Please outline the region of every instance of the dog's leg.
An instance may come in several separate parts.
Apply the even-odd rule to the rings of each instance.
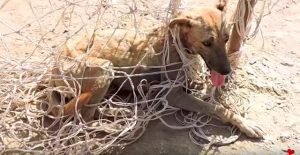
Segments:
[[[74,61],[70,62],[63,62],[62,66],[63,65],[72,66],[64,71],[65,75],[69,75],[73,78],[71,79],[66,78],[66,80],[61,79],[57,79],[53,82],[55,87],[62,86],[66,87],[71,86],[72,88],[76,88],[76,90],[80,90],[80,92],[75,92],[79,94],[79,95],[61,107],[57,106],[53,108],[51,112],[54,116],[69,115],[75,114],[76,110],[81,110],[82,115],[85,120],[90,120],[93,116],[95,112],[96,107],[85,107],[85,105],[90,104],[94,104],[101,101],[106,93],[110,85],[112,80],[113,74],[111,70],[112,64],[110,61],[98,58],[92,57],[88,57],[78,62]],[[50,105],[56,105],[60,104],[60,100],[54,98],[59,98],[54,96],[52,91],[50,93],[50,100]],[[53,73],[61,75],[59,69],[53,69]]]
[[[64,107],[59,107],[61,101],[58,98],[61,96],[56,93],[50,92],[49,95],[50,113],[56,116],[66,115],[70,115],[75,114],[76,110],[81,110],[81,114],[85,120],[90,120],[94,115],[96,108],[95,106],[84,106],[90,104],[94,104],[101,101],[106,93],[112,81],[113,74],[112,69],[112,63],[108,60],[103,59],[85,55],[87,56],[79,60],[71,60],[71,58],[79,58],[78,56],[88,52],[88,50],[92,48],[94,44],[95,35],[94,34],[89,38],[86,34],[80,41],[76,43],[75,49],[71,50],[66,44],[61,50],[61,58],[67,57],[67,59],[59,59],[63,70],[56,68],[52,69],[52,73],[58,75],[57,77],[62,75],[70,77],[61,77],[50,82],[52,86],[57,87],[57,86],[70,87],[76,90],[77,96],[67,103],[62,106]],[[63,75],[61,72],[59,71],[63,71]]]
[[[230,55],[236,52],[239,52],[240,50],[240,48],[245,38],[244,37],[246,36],[240,36],[240,34],[238,32],[236,23],[235,23],[232,30],[228,46],[228,54]],[[242,17],[244,21],[243,30],[244,28],[245,30],[249,23],[247,22],[252,18],[251,16],[249,8],[253,9],[255,5],[256,1],[256,0],[245,0],[245,8],[246,8],[245,12],[244,17]],[[236,11],[234,15],[235,16],[240,13]],[[233,64],[231,65],[235,66],[238,64]],[[247,2],[249,1],[249,3]],[[236,6],[238,7],[240,6]],[[237,22],[239,22],[238,20]],[[235,62],[234,60],[233,62]]]
[[[108,60],[93,57],[89,57],[87,60],[86,64],[91,67],[85,70],[85,74],[84,77],[88,77],[92,79],[84,79],[82,83],[83,87],[82,88],[82,92],[88,92],[92,91],[93,95],[91,97],[90,103],[88,104],[94,104],[99,103],[103,99],[107,92],[110,86],[113,79],[112,63]],[[86,121],[92,119],[94,116],[96,110],[96,106],[92,105],[94,106],[86,106],[82,109],[82,113],[83,117]]]
[[[83,108],[84,105],[88,104],[92,96],[92,92],[87,92],[85,93],[81,93],[78,97],[74,98],[73,99],[63,106],[63,115],[71,115],[75,114],[75,111]],[[51,111],[51,114],[57,117],[60,116],[60,109],[58,107],[54,107]],[[77,106],[77,110],[76,108]],[[52,98],[53,100],[53,97]]]
[[[222,121],[231,123],[232,124],[236,126],[244,133],[248,136],[250,137],[261,138],[263,137],[263,131],[256,125],[252,122],[240,116],[225,108],[221,105],[214,104],[207,102],[204,101],[194,96],[190,95],[189,95],[184,92],[179,88],[175,88],[168,94],[167,99],[170,105],[176,107],[195,112],[205,113],[209,115],[215,115],[219,117]]]

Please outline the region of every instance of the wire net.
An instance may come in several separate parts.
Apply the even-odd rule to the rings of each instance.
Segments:
[[[61,47],[70,40],[76,40],[86,34],[93,34],[100,30],[111,29],[122,29],[128,31],[133,31],[145,36],[155,27],[162,24],[166,24],[178,10],[187,8],[181,0],[161,1],[139,0],[61,0],[53,1],[42,0],[38,3],[31,0],[21,1],[5,1],[0,3],[0,85],[0,150],[4,153],[18,152],[59,154],[68,153],[88,153],[100,154],[112,148],[124,146],[136,141],[144,132],[150,120],[160,119],[166,125],[175,129],[190,129],[190,139],[198,145],[204,145],[199,139],[205,139],[211,144],[221,145],[233,142],[238,138],[239,134],[234,127],[222,127],[229,130],[231,136],[227,138],[207,136],[202,129],[203,126],[210,125],[211,118],[197,113],[186,113],[176,108],[169,106],[166,100],[166,90],[173,88],[169,81],[163,81],[159,83],[152,83],[142,80],[136,91],[125,93],[116,89],[108,93],[103,100],[99,100],[97,104],[89,105],[97,108],[97,119],[87,123],[78,112],[72,117],[54,117],[48,114],[45,105],[49,106],[49,92],[58,92],[66,97],[74,97],[79,95],[80,89],[69,86],[53,87],[50,81],[56,78],[67,79],[80,85],[80,78],[75,78],[67,74],[56,75],[51,72],[54,67],[63,64],[59,58]],[[200,57],[192,58],[181,53],[181,58],[185,65],[183,69],[188,77],[193,76],[195,80],[203,86],[202,91],[191,90],[200,97],[209,95],[206,91],[207,75],[205,66]],[[231,97],[222,99],[227,102],[241,102],[238,93],[228,91]],[[169,125],[161,116],[171,115],[177,119],[179,126]],[[133,75],[122,74],[129,82]],[[179,31],[175,29],[171,31],[175,39]],[[70,60],[76,64],[80,64],[83,59]],[[183,48],[179,41],[176,47],[180,52]],[[171,82],[181,86],[187,84],[178,81]],[[243,36],[247,31],[242,29],[238,32]],[[237,88],[237,83],[231,83],[230,87]],[[62,98],[61,103],[66,102]],[[213,98],[211,102],[217,102]],[[164,52],[168,52],[167,48]]]

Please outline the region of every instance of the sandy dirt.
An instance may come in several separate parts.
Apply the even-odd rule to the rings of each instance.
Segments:
[[[249,103],[247,102],[249,108],[246,113],[246,118],[253,120],[263,128],[266,133],[265,139],[261,141],[247,138],[243,136],[236,142],[227,146],[217,147],[211,147],[208,151],[192,143],[189,138],[188,131],[182,130],[173,130],[164,126],[158,121],[151,122],[144,136],[138,141],[118,153],[123,154],[190,154],[192,155],[200,153],[217,154],[287,154],[285,151],[289,148],[294,149],[296,154],[300,154],[300,82],[300,54],[299,50],[300,44],[300,0],[282,0],[277,2],[273,1],[270,7],[270,14],[266,14],[261,22],[260,32],[255,39],[249,40],[243,49],[244,54],[246,55],[247,61],[243,66],[243,76],[239,76],[237,80],[243,84],[239,89],[242,93],[246,94]],[[69,21],[65,16],[61,21],[64,26],[60,25],[51,32],[48,32],[58,23],[55,23],[64,10],[51,10],[48,0],[32,3],[32,7],[36,9],[39,15],[48,11],[53,12],[49,14],[39,22],[35,22],[28,24],[30,20],[36,19],[37,14],[31,11],[30,7],[26,1],[20,0],[12,0],[2,7],[1,4],[6,1],[0,0],[0,51],[8,51],[7,47],[10,52],[0,52],[1,58],[20,61],[30,56],[41,57],[46,57],[52,55],[57,45],[58,47],[70,31],[78,29],[82,25],[74,25],[74,21]],[[35,44],[42,44],[44,48],[39,49],[37,53],[31,53],[36,48]],[[187,0],[185,5],[201,5],[193,0]],[[13,34],[22,27],[25,27],[18,33],[22,35]],[[92,23],[83,18],[81,23]],[[40,40],[41,33],[44,37]],[[53,23],[50,19],[55,19]],[[88,11],[92,12],[92,8]],[[29,42],[33,44],[25,44]],[[95,25],[88,25],[92,27]],[[7,46],[2,43],[5,42]]]

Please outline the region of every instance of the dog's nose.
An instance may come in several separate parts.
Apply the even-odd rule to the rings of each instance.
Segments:
[[[231,68],[229,65],[228,67],[224,67],[220,69],[219,73],[223,75],[226,75],[230,73],[231,72]]]

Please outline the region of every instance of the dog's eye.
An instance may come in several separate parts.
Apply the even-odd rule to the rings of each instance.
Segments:
[[[202,44],[207,47],[211,47],[214,41],[214,39],[215,38],[211,37],[209,39],[202,41]]]
[[[227,43],[229,39],[230,38],[226,38],[225,41],[225,43]]]
[[[207,47],[211,47],[212,44],[210,40],[205,40],[207,41],[203,41],[202,44]]]
[[[229,35],[227,34],[225,34],[224,39],[225,43],[227,43],[229,39]]]

